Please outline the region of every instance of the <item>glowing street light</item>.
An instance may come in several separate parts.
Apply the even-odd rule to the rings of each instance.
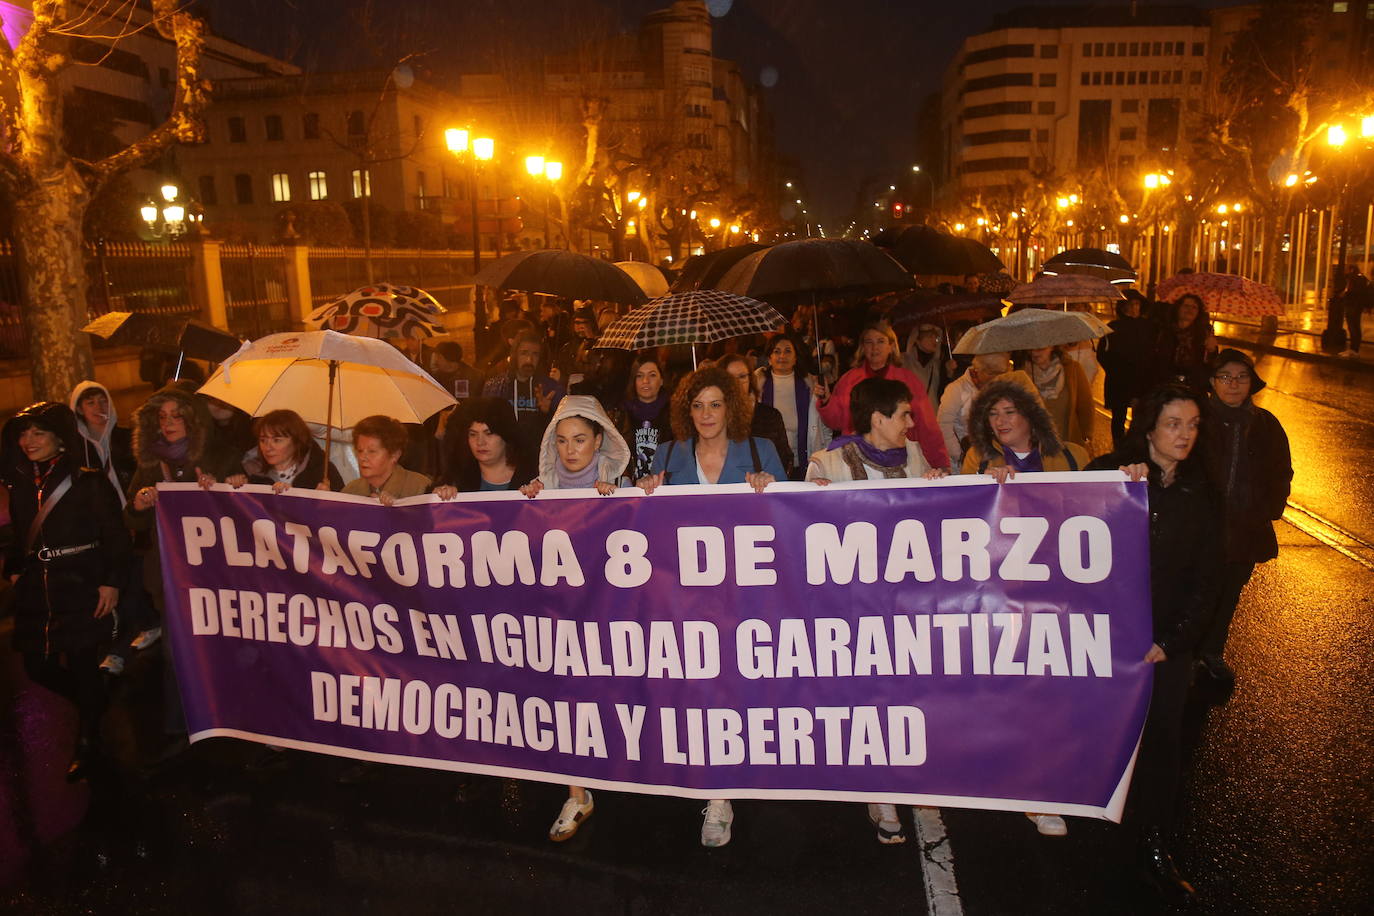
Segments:
[[[161,186],[160,191],[165,202],[170,203],[175,200],[179,192],[178,187],[174,184],[168,183]]]
[[[1286,177],[1284,181],[1285,186],[1290,188],[1294,186],[1298,183],[1299,177],[1296,173],[1289,173]]]
[[[461,128],[450,128],[445,131],[445,140],[448,150],[454,154],[468,151],[469,143],[469,130]]]
[[[546,161],[544,167],[545,177],[552,182],[556,182],[561,180],[563,172],[563,164],[558,161]]]
[[[476,138],[471,141],[473,155],[477,160],[484,161],[490,161],[494,156],[494,140],[491,138]]]
[[[544,174],[545,166],[545,157],[537,155],[526,156],[525,164],[528,174],[533,177],[540,177]]]
[[[1328,128],[1327,135],[1327,141],[1328,145],[1339,148],[1347,142],[1348,137],[1343,125],[1333,125]]]
[[[638,191],[629,191],[626,195],[626,199],[627,203],[634,203],[641,198],[641,193]]]
[[[1361,130],[1360,128],[1361,137],[1367,138],[1374,137],[1374,115],[1370,115],[1361,117]]]

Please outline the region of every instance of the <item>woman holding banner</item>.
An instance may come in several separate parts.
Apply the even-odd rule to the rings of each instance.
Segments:
[[[770,483],[787,479],[774,445],[766,439],[750,437],[750,406],[737,382],[721,367],[700,368],[680,383],[672,399],[673,442],[659,448],[655,454],[652,473],[636,482],[648,495],[661,485],[746,483],[761,494]],[[729,800],[717,799],[708,801],[701,830],[701,844],[707,847],[721,847],[730,841],[734,810]]]
[[[962,473],[988,473],[1003,481],[1017,472],[1078,471],[1087,465],[1090,456],[1076,443],[1062,440],[1049,413],[1025,387],[1013,381],[998,380],[988,383],[970,405],[969,420],[970,447],[962,462]]]
[[[1118,452],[1093,460],[1088,470],[1120,469],[1134,480],[1147,480],[1150,515],[1150,565],[1154,641],[1143,660],[1155,666],[1152,692],[1132,784],[1131,801],[1141,827],[1140,850],[1142,865],[1162,894],[1171,901],[1181,902],[1192,896],[1193,888],[1177,870],[1167,846],[1175,821],[1183,763],[1182,732],[1184,709],[1193,673],[1194,657],[1217,592],[1221,559],[1218,516],[1203,464],[1194,451],[1201,432],[1203,407],[1199,394],[1180,385],[1170,385],[1151,392],[1138,403],[1126,441]]]
[[[532,499],[545,489],[595,488],[601,495],[611,495],[630,460],[630,450],[599,402],[588,395],[567,395],[559,404],[543,436],[539,459],[539,476],[519,489],[522,494]],[[561,843],[571,838],[594,809],[593,793],[581,786],[569,786],[569,795],[549,831],[549,839]]]
[[[443,470],[433,492],[443,500],[453,499],[458,492],[484,492],[514,490],[527,483],[535,473],[534,462],[521,453],[516,424],[509,403],[491,398],[473,398],[463,403],[448,424],[444,439]]]

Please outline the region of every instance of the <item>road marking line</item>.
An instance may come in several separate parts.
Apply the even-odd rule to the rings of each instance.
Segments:
[[[1374,552],[1374,545],[1339,525],[1296,503],[1289,501],[1282,519],[1318,541],[1368,569],[1374,572],[1374,560],[1355,551],[1359,549]]]
[[[923,880],[927,903],[927,913],[931,916],[962,916],[963,910],[954,869],[953,851],[939,809],[931,807],[913,807],[912,812],[915,825],[916,839],[920,847]]]

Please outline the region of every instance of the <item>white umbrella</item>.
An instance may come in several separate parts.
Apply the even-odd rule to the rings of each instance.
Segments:
[[[1087,313],[1054,311],[1032,308],[1027,308],[1007,316],[983,323],[967,331],[954,349],[955,354],[976,354],[1030,350],[1100,338],[1111,332],[1110,328],[1097,317]]]
[[[327,331],[272,334],[245,345],[222,364],[199,391],[259,417],[275,409],[292,409],[308,423],[323,424],[330,428],[350,428],[367,415],[382,414],[406,423],[420,423],[457,401],[426,372],[385,341]]]

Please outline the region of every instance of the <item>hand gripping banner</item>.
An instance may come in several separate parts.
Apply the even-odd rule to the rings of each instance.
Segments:
[[[743,487],[664,487],[649,496],[634,488],[603,498],[589,490],[467,495],[446,504],[425,496],[390,506],[338,494],[160,485],[158,520],[171,644],[191,737],[230,736],[354,758],[630,791],[704,798],[820,798],[1035,811],[1119,819],[1149,698],[1151,629],[1146,489],[1114,473],[1026,475],[1000,487],[982,476],[830,485],[780,484],[759,495]]]

